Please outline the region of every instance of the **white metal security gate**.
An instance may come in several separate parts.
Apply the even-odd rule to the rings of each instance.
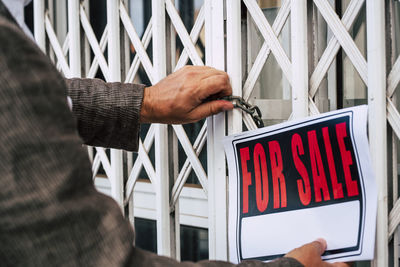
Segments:
[[[326,83],[326,77],[330,77],[341,48],[368,90],[370,147],[379,189],[376,256],[374,266],[389,266],[389,241],[394,239],[395,245],[391,258],[394,265],[398,267],[398,238],[396,230],[400,222],[400,204],[398,200],[397,157],[396,143],[400,133],[400,115],[397,108],[396,92],[400,79],[400,58],[391,58],[386,62],[388,41],[395,34],[391,25],[394,16],[385,15],[385,10],[393,10],[393,0],[345,0],[347,7],[340,16],[334,11],[335,0],[289,0],[275,1],[279,9],[273,22],[268,20],[261,6],[268,1],[244,0],[205,0],[191,31],[187,31],[172,0],[152,0],[152,17],[141,40],[129,16],[128,0],[107,0],[107,23],[101,39],[97,40],[90,23],[88,11],[89,1],[71,0],[60,1],[34,0],[34,19],[35,37],[38,44],[53,60],[65,77],[94,77],[100,68],[106,81],[133,82],[141,64],[152,84],[156,83],[168,74],[184,66],[190,60],[193,65],[208,65],[229,72],[234,93],[261,106],[265,120],[285,120],[301,117],[337,108],[331,92],[337,88]],[[199,198],[208,201],[208,221],[201,224],[209,229],[209,255],[211,259],[227,259],[227,186],[225,158],[221,142],[222,136],[243,131],[243,124],[248,129],[255,129],[255,124],[248,115],[235,110],[227,114],[221,114],[208,118],[192,144],[181,125],[151,124],[144,139],[140,140],[138,156],[133,164],[132,155],[128,153],[128,172],[124,173],[124,152],[113,149],[109,152],[102,148],[88,149],[93,163],[93,178],[102,166],[111,184],[111,194],[122,207],[129,205],[129,217],[132,222],[137,203],[141,200],[136,198],[140,171],[144,168],[151,183],[150,189],[155,195],[155,218],[157,222],[157,245],[159,254],[180,258],[179,251],[179,221],[182,217],[179,201],[185,190],[184,185],[191,171],[195,172],[201,187],[190,192]],[[282,74],[280,92],[263,92],[259,79],[267,60],[275,60]],[[361,12],[366,12],[367,56],[362,52],[349,32]],[[65,12],[68,33],[61,38],[54,28],[59,12]],[[388,214],[388,149],[393,168],[389,168],[393,200],[393,207]],[[196,48],[196,43],[203,29],[205,33],[205,63]],[[188,157],[180,170],[175,159],[179,143]],[[207,172],[198,158],[207,141]],[[175,33],[185,48],[176,59]],[[321,22],[325,25],[328,37],[322,41],[318,33]],[[129,46],[131,42],[136,52],[134,59],[130,60]],[[259,35],[260,40],[259,47],[253,45],[253,34]],[[150,158],[149,151],[154,145],[155,165]],[[145,52],[151,41],[152,58]],[[330,107],[325,106],[329,99]]]

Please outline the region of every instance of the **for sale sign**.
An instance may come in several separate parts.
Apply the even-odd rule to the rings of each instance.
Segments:
[[[282,256],[291,250],[320,237],[327,240],[328,246],[322,259],[348,261],[372,259],[373,255],[377,196],[370,159],[366,132],[367,110],[365,106],[328,113],[318,116],[230,136],[225,139],[225,147],[229,168],[229,230],[230,260],[234,262],[251,259],[267,261]]]

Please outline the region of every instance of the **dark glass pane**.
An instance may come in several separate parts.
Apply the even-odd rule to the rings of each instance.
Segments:
[[[135,242],[136,246],[142,249],[156,253],[157,251],[157,236],[156,221],[152,220],[139,218],[135,218]]]
[[[107,23],[107,11],[106,0],[97,0],[95,1],[91,1],[89,6],[90,18],[90,22],[91,24],[97,40],[100,40],[103,33],[106,25]]]
[[[208,231],[207,229],[188,226],[181,225],[180,229],[181,243],[181,261],[198,261],[208,259]]]
[[[33,31],[33,2],[30,2],[25,8],[24,14],[25,16],[25,22],[28,27],[33,34],[34,29]]]

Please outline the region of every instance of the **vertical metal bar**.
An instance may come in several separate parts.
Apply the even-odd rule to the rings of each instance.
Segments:
[[[68,18],[69,40],[69,61],[71,73],[71,77],[67,78],[77,77],[81,77],[81,58],[80,51],[81,47],[80,38],[80,30],[79,7],[79,0],[68,0]]]
[[[393,149],[392,153],[393,173],[392,171],[393,179],[393,206],[399,197],[398,186],[399,186],[398,171],[398,148],[399,150],[398,144],[397,137],[392,130],[392,149]],[[396,20],[395,11],[395,3],[392,1],[387,1],[390,2],[390,17],[391,23],[390,36],[392,41],[391,46],[391,62],[390,63],[392,67],[396,60],[396,41],[395,18]],[[400,240],[399,235],[399,229],[397,226],[396,232],[393,238],[393,245],[394,243],[393,250],[394,248],[393,257],[394,267],[400,267],[399,259],[400,255],[399,250],[399,244]],[[393,103],[396,104],[397,100],[397,93],[392,98]]]
[[[135,227],[135,223],[134,208],[134,198],[133,196],[131,197],[130,198],[128,202],[128,219],[130,222],[133,228]]]
[[[367,0],[366,4],[367,22],[368,84],[369,125],[369,133],[370,147],[373,165],[376,174],[378,189],[378,209],[377,228],[375,251],[376,254],[373,263],[374,266],[388,266],[388,231],[387,168],[387,164],[386,107],[386,77],[385,16],[384,1]]]
[[[174,211],[171,214],[171,225],[174,231],[171,231],[171,238],[173,242],[174,241],[172,245],[174,245],[173,249],[175,249],[174,256],[179,262],[181,259],[181,253],[180,230],[180,217],[179,202],[179,198],[175,205]],[[174,169],[170,172],[173,178],[174,183],[170,183],[170,191],[171,193],[173,184],[175,183],[179,173],[179,157],[178,148],[179,142],[176,133],[171,128],[171,136],[168,138],[172,139],[172,149],[170,149],[172,161],[172,166],[170,167]],[[175,236],[172,235],[175,231]]]
[[[108,35],[108,56],[109,72],[110,82],[121,82],[121,72],[120,49],[120,31],[119,8],[119,0],[107,0],[107,13]],[[111,180],[111,195],[123,209],[123,164],[122,151],[114,149],[111,149],[111,162],[112,174],[113,176]]]
[[[232,0],[226,7],[226,32],[227,44],[226,42],[227,56],[226,61],[227,71],[231,82],[233,95],[243,96],[242,77],[242,57],[237,55],[241,55],[243,51],[242,48],[241,27],[241,0]],[[232,111],[228,112],[228,134],[234,134],[242,131],[242,114],[240,110],[235,109]],[[211,189],[209,184],[209,196],[211,196]],[[228,258],[229,253],[227,250],[226,257]],[[228,206],[226,203],[226,208],[228,211]],[[226,235],[228,235],[227,228],[226,230]],[[225,254],[220,255],[225,257]]]
[[[87,77],[88,74],[90,69],[91,63],[91,51],[89,43],[87,38],[86,35],[83,35],[83,46],[82,50],[84,54],[82,58],[83,58],[84,62],[83,64],[84,66],[84,71],[83,75],[81,72],[81,77]],[[89,0],[84,0],[82,3],[83,6],[87,17],[90,18],[89,7]],[[94,157],[94,147],[90,146],[87,146],[88,154],[91,161],[91,163],[93,163]],[[78,16],[80,19],[80,12]]]
[[[171,126],[168,126],[168,132],[169,156],[170,161],[169,166],[169,185],[170,198],[172,193],[173,188],[179,173],[179,152],[178,154],[179,141],[177,136],[175,132]],[[180,261],[181,257],[180,229],[180,220],[179,197],[174,206],[174,210],[169,212],[170,220],[170,232],[171,256]],[[176,31],[171,21],[167,15],[166,20],[166,56],[167,54],[166,69],[167,73],[171,73],[175,69],[176,63],[176,53],[177,49],[176,44]],[[175,4],[175,0],[172,0],[172,3]]]
[[[209,259],[226,260],[228,257],[227,250],[227,182],[225,156],[221,140],[225,134],[225,114],[219,114],[207,119],[207,134],[208,170],[209,196],[208,200],[209,210]],[[205,0],[205,12],[206,16],[205,20],[206,42],[206,64],[224,71],[225,62],[224,27],[224,0]]]
[[[133,159],[133,152],[127,152],[127,163],[126,161],[127,168],[127,172],[128,178],[132,170],[134,162]]]
[[[119,0],[107,0],[107,12],[108,38],[108,55],[110,75],[110,79],[114,82],[119,82],[121,79],[120,66],[121,68],[120,55],[120,32],[119,25],[120,27],[119,18]]]
[[[123,56],[121,59],[123,63],[123,80],[126,80],[126,77],[130,67],[130,40],[128,35],[127,32],[123,26],[122,26],[121,30],[121,34],[123,34],[123,43],[121,46],[123,50]],[[129,4],[130,6],[130,4],[128,0],[122,0],[123,4],[127,7],[127,10],[130,10]]]
[[[210,117],[206,119],[207,127],[207,165],[208,185],[209,189],[208,194],[208,221],[209,221],[208,225],[209,259],[216,259],[215,228],[215,222],[214,218],[215,212],[212,201],[214,201],[214,197],[213,193],[214,186],[210,187],[212,182],[211,180],[213,175],[214,165],[214,150],[213,146],[214,142],[213,125],[214,117]],[[204,0],[205,12],[205,41],[206,65],[212,65],[212,51],[211,47],[212,43],[212,17],[211,13],[212,7],[212,0]]]
[[[54,11],[54,0],[48,0],[47,2],[47,6],[45,7],[46,11],[46,13],[48,16],[53,25],[53,28],[55,28]],[[47,56],[50,58],[54,65],[56,62],[56,56],[53,49],[52,45],[49,45],[48,48],[47,52]],[[58,41],[58,43],[60,39],[58,38],[59,36],[57,35]]]
[[[83,58],[84,58],[84,66],[85,71],[84,75],[86,78],[88,74],[91,66],[91,49],[87,38],[86,35],[84,35],[83,40],[84,40],[83,49],[82,48],[84,54]],[[84,0],[82,3],[83,6],[87,17],[90,18],[90,5],[89,0]],[[92,152],[93,155],[93,148],[89,148]]]
[[[155,168],[157,178],[156,193],[157,219],[157,246],[158,254],[166,256],[171,256],[171,230],[169,214],[169,182],[168,159],[168,134],[167,125],[157,124],[155,134]],[[164,0],[152,0],[153,36],[153,73],[156,83],[166,76],[166,29],[165,4]]]
[[[233,95],[242,96],[242,57],[237,55],[241,55],[242,51],[241,42],[242,44],[241,33],[241,0],[233,0],[226,6],[227,20],[227,56],[226,60],[227,64],[227,72],[230,78],[231,83],[232,87],[232,91]],[[232,111],[228,112],[228,134],[238,133],[242,131],[242,113],[237,108]]]
[[[391,154],[392,160],[392,175],[393,199],[392,198],[393,207],[396,202],[398,198],[398,185],[397,156],[398,150],[397,142],[397,138],[393,131],[391,131],[391,140],[392,144],[391,148],[392,148]],[[397,229],[393,236],[393,263],[394,263],[393,267],[398,267],[399,265],[399,247],[398,249],[399,240],[398,229]],[[394,99],[394,104],[396,101],[396,99]]]
[[[120,33],[120,51],[121,71],[120,73],[121,77],[121,81],[126,81],[127,74],[129,70],[130,66],[130,41],[127,33],[122,23],[121,22],[119,27]],[[122,153],[122,177],[123,181],[122,186],[124,187],[125,182],[129,176],[131,169],[133,165],[128,163],[133,159],[132,152],[125,151],[121,151]],[[119,7],[122,5],[126,7],[129,11],[129,0],[119,0]],[[127,213],[130,210],[128,206]]]
[[[389,156],[388,160],[391,164],[390,168],[392,168],[388,170],[388,193],[392,190],[392,205],[388,208],[392,208],[393,208],[395,204],[398,199],[398,159],[397,155],[398,151],[397,141],[397,137],[393,129],[389,126],[387,130],[388,134],[388,150],[389,148],[388,156]],[[386,63],[387,73],[389,72],[396,60],[396,38],[394,10],[394,2],[390,0],[386,0],[385,3],[386,15],[385,19],[386,35],[387,40],[386,45],[386,52],[387,58]],[[389,247],[392,251],[392,253],[388,252],[389,256],[393,258],[389,260],[389,264],[393,265],[393,267],[399,267],[399,249],[398,245],[399,243],[398,226],[393,235],[393,241],[389,243]],[[397,95],[398,94],[394,93],[391,99],[395,106],[397,102]],[[389,184],[390,179],[392,184]],[[390,209],[388,211],[390,215]]]
[[[45,35],[45,26],[44,22],[45,6],[45,0],[34,0],[33,4],[34,12],[34,36],[37,44],[44,53],[46,52]]]
[[[291,0],[291,15],[292,55],[292,73],[295,73],[292,78],[292,102],[293,118],[300,118],[308,115],[308,61],[307,32],[307,1],[303,0]]]
[[[291,48],[290,37],[291,39],[290,30],[290,23],[286,22],[281,32],[280,38],[282,45],[283,48],[286,53],[288,53],[288,57],[291,58]],[[292,96],[291,95],[291,85],[285,75],[283,75],[282,78],[282,99],[286,100],[290,100]],[[292,1],[290,0],[283,0],[281,4],[280,8],[278,12],[280,12],[280,10],[284,4],[284,2]]]
[[[176,203],[173,211],[169,213],[170,225],[170,255],[174,258],[180,260],[180,232],[179,209],[179,199]],[[179,142],[176,134],[171,125],[168,128],[168,144],[172,144],[169,148],[169,156],[170,161],[169,168],[169,177],[170,181],[169,185],[168,192],[172,192],[172,188],[175,182],[175,179],[178,175],[178,146]]]
[[[65,46],[65,42],[68,31],[67,18],[68,18],[67,3],[62,1],[63,2],[56,3],[55,6],[55,11],[54,9],[55,14],[54,17],[55,31],[57,34],[58,39],[59,39],[64,51]],[[69,47],[69,42],[68,44],[68,49]]]

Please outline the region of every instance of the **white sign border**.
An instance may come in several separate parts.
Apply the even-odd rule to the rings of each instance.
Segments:
[[[354,147],[356,159],[358,162],[358,168],[362,181],[361,187],[363,191],[363,211],[363,224],[359,251],[356,256],[353,251],[349,256],[347,252],[323,256],[323,260],[334,261],[340,260],[343,261],[368,260],[373,259],[376,222],[377,196],[376,185],[372,168],[370,154],[366,153],[361,156],[358,153],[359,148],[364,148],[369,149],[366,124],[367,120],[367,106],[363,105],[339,110],[305,118],[300,120],[285,122],[284,123],[225,137],[223,141],[225,148],[229,170],[229,221],[228,228],[229,250],[229,257],[232,262],[239,263],[239,229],[238,225],[240,205],[238,198],[238,193],[233,193],[238,191],[238,162],[234,144],[238,143],[238,139],[242,142],[275,134],[295,128],[321,122],[328,118],[331,119],[350,115],[351,122],[349,126],[351,139]],[[366,199],[366,196],[372,196],[372,199]],[[233,162],[236,162],[236,166],[231,166]],[[354,133],[354,129],[358,129]]]

